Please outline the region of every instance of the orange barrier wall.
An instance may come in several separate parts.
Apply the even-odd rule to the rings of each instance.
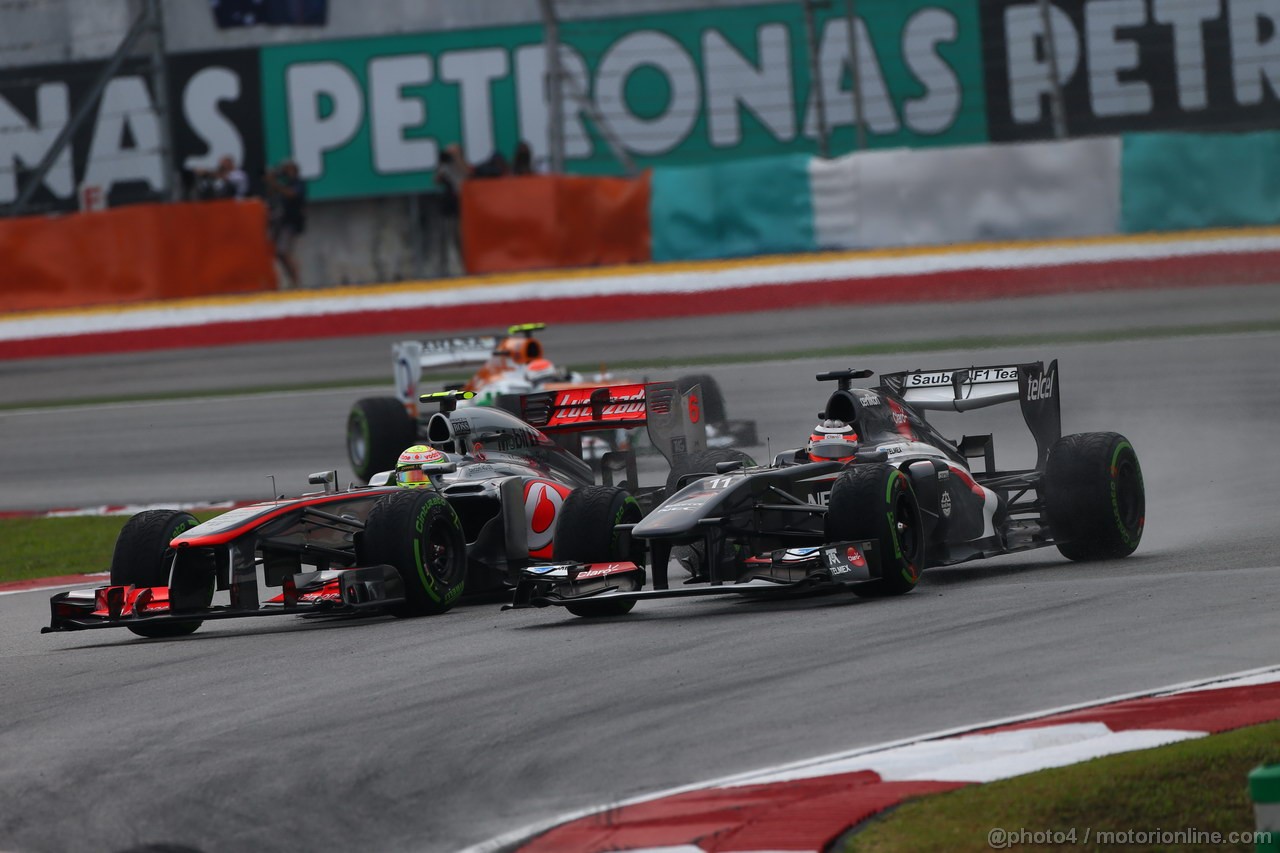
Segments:
[[[273,251],[267,235],[265,205],[255,200],[132,205],[110,210],[61,216],[0,219],[0,312],[52,309],[270,290],[276,287]]]
[[[649,174],[636,179],[571,176],[534,176],[471,180],[463,183],[461,225],[464,264],[468,273],[488,273],[538,269],[623,264],[650,260]]]

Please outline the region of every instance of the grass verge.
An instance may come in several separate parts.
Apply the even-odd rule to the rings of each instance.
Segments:
[[[1253,831],[1256,822],[1247,786],[1247,774],[1259,764],[1280,762],[1280,721],[1153,749],[1115,755],[912,801],[858,829],[832,848],[843,853],[891,853],[926,850],[989,851],[995,847],[988,839],[992,830],[1005,830],[1011,839],[1023,838],[1018,831],[1063,833],[1058,842],[999,845],[998,849],[1074,850],[1254,850],[1254,843],[1227,843],[1228,834]],[[1116,833],[1120,843],[1098,843],[1099,832]],[[1184,832],[1190,843],[1177,843],[1176,832]],[[1222,841],[1210,843],[1211,833],[1220,833]],[[1159,833],[1144,842],[1138,833]]]
[[[56,576],[109,571],[116,537],[129,516],[76,516],[71,517],[41,518],[37,517],[0,519],[0,541],[4,542],[4,560],[0,562],[0,583]],[[216,512],[193,513],[202,521],[220,513]]]

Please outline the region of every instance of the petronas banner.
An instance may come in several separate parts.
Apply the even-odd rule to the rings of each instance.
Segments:
[[[428,190],[442,148],[459,142],[469,162],[479,163],[498,150],[509,158],[519,140],[529,140],[537,157],[547,156],[548,88],[542,26],[531,25],[263,48],[261,65],[268,160],[291,155],[298,161],[316,199]],[[566,165],[574,173],[607,174],[622,171],[591,112],[596,112],[639,166],[697,164],[732,158],[816,152],[819,131],[817,87],[810,75],[805,23],[800,3],[770,5],[562,23]],[[898,0],[862,3],[855,29],[862,112],[869,147],[954,145],[987,140],[977,7],[971,0]],[[843,2],[833,2],[816,16],[821,88],[832,152],[851,149],[855,104],[849,70],[850,23]]]

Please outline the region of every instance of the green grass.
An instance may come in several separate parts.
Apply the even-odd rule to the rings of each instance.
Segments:
[[[0,563],[0,583],[46,577],[109,571],[116,536],[129,517],[125,516],[76,516],[72,517],[0,519],[0,542],[4,542],[4,558]],[[218,511],[195,513],[196,517],[202,520],[218,515]]]
[[[1013,849],[1064,850],[1122,849],[1115,845],[1097,845],[1097,832],[1197,831],[1222,833],[1253,831],[1256,821],[1246,782],[1249,772],[1259,764],[1280,762],[1280,722],[1276,722],[1148,750],[1130,752],[911,801],[855,831],[833,849],[846,853],[893,853],[897,851],[989,851],[988,834],[992,829],[1076,832],[1076,843],[1018,845]],[[1124,844],[1124,850],[1254,850],[1253,844]]]

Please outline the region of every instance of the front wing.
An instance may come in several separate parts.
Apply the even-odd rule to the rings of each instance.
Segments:
[[[381,565],[365,568],[330,570],[293,575],[285,580],[283,593],[266,603],[238,603],[234,596],[230,604],[177,610],[171,605],[169,588],[111,585],[56,593],[50,600],[51,624],[41,629],[42,633],[78,630],[278,615],[338,615],[384,610],[405,602],[403,580],[392,566]]]
[[[691,583],[679,588],[643,590],[644,570],[633,564],[615,564],[615,570],[591,577],[587,583],[568,566],[538,566],[525,571],[517,583],[513,602],[502,609],[573,605],[585,601],[638,601],[647,599],[731,595],[783,594],[852,586],[881,577],[881,565],[877,543],[873,540],[830,543],[822,546],[778,550],[767,556],[746,559],[741,580],[729,584]]]

